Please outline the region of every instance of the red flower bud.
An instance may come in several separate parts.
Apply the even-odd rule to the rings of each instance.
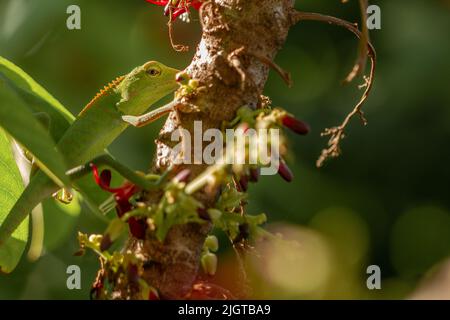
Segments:
[[[202,207],[198,207],[200,208],[197,208],[197,212],[200,218],[207,221],[211,221],[211,218],[209,214],[208,213],[207,209]]]
[[[293,180],[293,176],[294,177],[292,172],[285,162],[281,159],[280,160],[278,171],[278,173],[285,181],[290,182]]]
[[[138,269],[137,265],[133,264],[129,263],[131,264],[128,264],[127,274],[129,283],[131,283],[135,285],[138,285],[139,281],[139,276]]]
[[[174,179],[178,181],[179,182],[187,182],[191,174],[191,170],[187,169],[184,169],[177,174]]]
[[[250,234],[250,227],[248,223],[243,223],[239,225],[239,232],[238,234],[233,241],[234,244],[238,243],[249,238]]]
[[[149,292],[148,299],[149,300],[160,300],[160,298],[157,291],[155,289],[151,288]]]
[[[102,238],[100,245],[100,251],[105,251],[109,249],[111,247],[112,243],[111,239],[109,235],[110,234],[105,234]]]
[[[243,175],[239,181],[239,184],[242,191],[245,192],[248,190],[248,177],[245,175]]]
[[[134,217],[132,217],[128,219],[129,229],[130,227],[130,233],[136,238],[141,240],[145,239],[146,231],[148,227],[148,226],[145,220],[141,219],[137,219]]]
[[[247,132],[250,128],[249,124],[247,122],[243,122],[241,123],[240,123],[237,129],[240,130],[238,129],[242,130],[243,135],[244,134],[247,133]]]
[[[103,170],[100,175],[100,181],[103,185],[108,186],[110,185],[112,177],[111,172],[110,170]]]
[[[260,173],[260,169],[258,168],[251,168],[250,170],[250,174],[249,179],[251,182],[255,182],[255,183],[259,181]]]
[[[289,115],[285,115],[281,120],[282,124],[294,132],[301,135],[306,135],[309,131],[310,129],[308,125],[302,121],[299,120]]]

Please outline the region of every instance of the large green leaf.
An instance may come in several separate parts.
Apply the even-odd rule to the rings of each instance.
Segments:
[[[33,93],[35,95],[48,103],[48,105],[43,105],[41,112],[45,112],[52,116],[53,115],[57,115],[62,118],[70,124],[75,120],[75,117],[56,99],[19,67],[8,60],[1,56],[0,57],[0,73],[4,74],[6,78],[10,79],[17,87],[29,93]]]
[[[0,215],[0,224],[1,224],[21,194],[24,188],[21,175],[13,157],[11,148],[11,144],[4,131],[0,127]],[[0,271],[7,273],[12,271],[18,263],[27,243],[28,237],[28,216],[14,232],[10,238],[0,248]]]
[[[49,119],[49,127],[48,129],[54,141],[58,141],[73,121],[75,118],[62,104],[51,95],[47,91],[20,68],[6,59],[0,56],[0,75],[31,110],[35,113],[45,114]]]
[[[11,88],[5,79],[0,76],[0,126],[4,128],[12,137],[33,154],[37,164],[54,182],[61,186],[65,185],[69,185],[69,180],[65,174],[66,168],[62,155],[58,153],[55,147],[55,143],[24,102]]]
[[[46,230],[44,237],[44,246],[46,250],[54,250],[62,245],[70,235],[76,234],[75,229],[75,225],[78,219],[78,217],[81,211],[81,207],[77,198],[74,198],[70,204],[63,204],[53,198],[49,198],[42,203],[44,215],[45,230]]]
[[[75,118],[63,105],[34,80],[22,69],[8,60],[0,56],[0,74],[7,78],[7,80],[10,85],[26,104],[30,108],[35,112],[41,112],[47,114],[50,119],[50,133],[55,142],[59,140]],[[100,189],[93,181],[91,177],[86,177],[80,181],[77,185],[83,195],[84,200],[88,202],[89,206],[94,212],[99,213],[95,208],[105,200],[110,195]],[[113,177],[117,177],[117,174],[113,174]]]
[[[0,56],[0,76],[7,82],[10,87],[36,115],[44,115],[49,118],[48,130],[54,141],[58,141],[73,122],[75,118],[65,107],[21,68],[4,58]],[[51,250],[58,247],[71,233],[79,215],[81,210],[78,199],[75,198],[70,205],[64,205],[59,203],[53,199],[48,199],[42,203],[42,207],[45,218],[45,228],[48,232],[45,233],[45,241],[44,245],[46,250]]]

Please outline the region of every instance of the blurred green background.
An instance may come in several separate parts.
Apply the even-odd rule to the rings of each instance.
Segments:
[[[370,1],[382,8],[382,29],[373,31],[371,36],[378,53],[378,69],[373,93],[364,109],[370,125],[363,127],[355,118],[348,129],[341,158],[328,162],[323,169],[315,169],[315,161],[328,140],[319,135],[324,128],[337,125],[359,98],[358,81],[346,87],[340,84],[355,59],[357,43],[351,34],[341,28],[306,21],[292,29],[286,44],[277,57],[277,63],[291,72],[296,85],[289,90],[276,74],[271,74],[265,93],[272,98],[274,104],[287,109],[311,125],[312,131],[306,138],[291,136],[293,155],[290,166],[296,176],[294,182],[287,184],[277,176],[265,177],[250,189],[249,213],[267,212],[271,228],[300,243],[300,247],[278,248],[276,244],[263,246],[263,262],[250,258],[250,277],[255,285],[254,296],[260,298],[404,298],[415,289],[419,280],[434,266],[450,255],[450,43],[448,39],[450,28],[450,1],[399,0],[395,1]],[[78,113],[99,88],[117,76],[150,59],[155,59],[181,69],[189,64],[200,36],[200,29],[195,13],[190,24],[176,22],[175,41],[191,46],[189,53],[176,53],[170,46],[163,9],[138,0],[128,1],[0,0],[0,54],[20,66],[74,113]],[[83,207],[79,217],[74,216],[57,234],[58,241],[47,246],[45,253],[37,262],[23,260],[11,275],[0,275],[0,299],[86,299],[98,265],[91,253],[82,258],[72,256],[77,249],[76,231],[99,233],[105,226]],[[142,129],[130,128],[110,149],[117,158],[139,170],[147,170],[154,150],[154,142],[162,121]],[[339,0],[296,1],[301,10],[321,12],[355,21],[359,18],[356,0],[343,5]],[[66,267],[72,263],[82,267],[82,290],[66,289]],[[71,31],[66,28],[66,9],[71,3],[81,6],[82,29]],[[369,291],[366,287],[366,267],[373,264],[381,267],[382,289]],[[233,264],[232,253],[224,252],[220,259],[218,280],[233,277],[226,267]],[[46,228],[57,217],[46,218]]]

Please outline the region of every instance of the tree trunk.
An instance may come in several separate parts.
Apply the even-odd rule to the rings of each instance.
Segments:
[[[199,81],[201,89],[194,95],[186,97],[186,101],[199,107],[197,111],[180,110],[171,113],[160,133],[156,142],[157,148],[152,172],[164,172],[173,161],[170,153],[176,142],[170,140],[172,132],[181,128],[187,129],[193,138],[194,121],[202,121],[203,131],[212,128],[221,128],[222,122],[233,118],[238,108],[244,105],[259,106],[261,97],[268,75],[271,62],[285,41],[289,30],[293,23],[292,15],[294,11],[292,0],[212,0],[204,4],[199,12],[203,30],[202,38],[190,66],[186,69],[191,78]],[[178,299],[187,297],[198,274],[201,250],[206,236],[212,227],[210,222],[202,224],[191,223],[172,227],[163,244],[154,238],[148,238],[144,241],[131,240],[127,248],[148,259],[143,277],[151,285],[158,289],[161,299]],[[200,193],[195,196],[207,207],[213,204],[216,198],[212,193]],[[190,168],[192,179],[205,169],[205,165],[183,165],[182,168]],[[151,194],[146,196],[150,203],[158,200],[161,195]],[[121,298],[127,298],[127,290],[122,290]]]

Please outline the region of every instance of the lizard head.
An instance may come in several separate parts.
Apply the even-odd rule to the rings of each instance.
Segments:
[[[118,107],[123,113],[133,115],[139,115],[145,112],[151,105],[170,93],[175,91],[179,86],[176,80],[176,74],[180,71],[169,67],[157,61],[150,61],[136,68],[127,75],[117,88],[120,91],[122,99],[118,104]]]

